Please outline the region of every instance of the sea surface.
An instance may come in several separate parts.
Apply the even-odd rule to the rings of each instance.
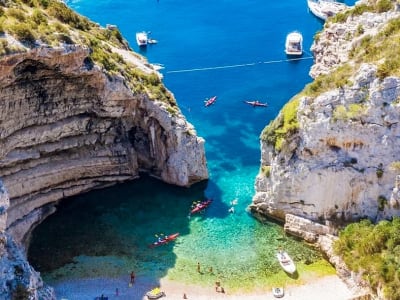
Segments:
[[[29,259],[49,284],[60,287],[65,280],[126,276],[133,270],[138,278],[142,276],[156,281],[163,277],[198,284],[211,284],[217,276],[232,286],[244,284],[260,286],[272,276],[281,271],[275,257],[277,247],[286,248],[298,265],[300,274],[303,266],[321,259],[320,255],[302,243],[284,234],[281,226],[270,222],[260,223],[246,211],[254,193],[254,183],[260,164],[260,132],[276,116],[283,105],[313,80],[307,75],[314,61],[309,50],[315,34],[323,28],[323,24],[308,11],[306,0],[263,1],[259,0],[204,0],[200,1],[152,0],[73,0],[66,2],[71,8],[104,26],[111,24],[117,25],[133,50],[145,56],[150,63],[163,64],[164,84],[174,95],[184,115],[206,141],[206,150],[210,179],[187,189],[171,186],[145,176],[138,180],[71,198],[61,203],[57,212],[35,229],[29,249]],[[284,51],[285,36],[295,29],[303,34],[305,52],[301,60],[288,61]],[[192,204],[207,197],[214,198],[212,205],[200,216],[187,217]],[[157,44],[139,50],[135,40],[136,31],[148,31]],[[152,249],[147,248],[158,236],[180,232],[176,242]],[[269,106],[254,108],[244,103],[244,99],[268,102]],[[204,100],[214,95],[218,96],[216,104],[204,108]],[[234,213],[228,213],[233,198],[238,200]],[[59,288],[58,295],[68,299],[68,293]],[[201,265],[201,275],[197,271],[197,262]]]

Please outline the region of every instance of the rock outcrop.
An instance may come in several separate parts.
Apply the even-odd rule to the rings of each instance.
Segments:
[[[27,262],[23,246],[26,242],[32,229],[55,210],[55,205],[59,200],[91,190],[105,187],[120,182],[137,178],[144,172],[165,182],[181,186],[189,186],[208,177],[203,139],[197,136],[196,131],[180,112],[173,95],[163,86],[161,74],[142,57],[132,52],[116,27],[103,28],[70,10],[62,1],[0,1],[0,8],[2,16],[0,42],[0,181],[0,273],[0,299],[55,299],[51,288],[45,287],[40,277]]]
[[[328,222],[332,226],[366,217],[374,220],[378,220],[400,214],[399,206],[398,179],[395,185],[396,177],[400,171],[400,154],[398,150],[400,146],[400,103],[400,78],[393,76],[382,77],[375,63],[356,63],[349,58],[349,51],[359,46],[361,39],[378,33],[390,19],[399,18],[399,11],[393,10],[382,14],[366,13],[348,18],[345,23],[327,23],[312,47],[317,61],[310,73],[316,78],[322,74],[326,76],[326,81],[335,81],[333,72],[346,61],[349,69],[357,67],[348,77],[347,83],[314,96],[301,95],[297,97],[298,105],[295,112],[297,124],[286,136],[284,141],[278,147],[266,139],[261,140],[261,171],[256,180],[256,194],[250,207],[251,211],[260,218],[267,216],[283,221],[288,213],[319,222]],[[282,111],[277,119],[285,118]],[[360,34],[359,38],[349,39]]]
[[[7,209],[9,202],[9,198],[1,181],[0,182],[0,271],[1,275],[0,284],[0,299],[55,299],[54,290],[43,283],[39,273],[34,270],[29,264],[26,259],[25,254],[21,245],[16,243],[12,237],[5,231],[6,227]]]
[[[122,77],[107,75],[99,68],[88,62],[89,49],[78,45],[55,49],[43,47],[3,57],[0,61],[0,175],[9,194],[10,204],[8,210],[7,229],[18,241],[22,241],[31,224],[38,222],[51,211],[51,204],[66,197],[126,180],[137,178],[141,170],[170,183],[183,186],[208,178],[203,139],[197,137],[194,129],[179,112],[170,113],[166,104],[151,98],[144,92],[134,93]]]

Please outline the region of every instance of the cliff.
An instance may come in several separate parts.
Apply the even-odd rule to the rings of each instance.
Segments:
[[[27,264],[22,245],[27,239],[33,227],[54,211],[54,205],[61,199],[91,190],[138,178],[143,171],[172,185],[187,186],[208,178],[203,139],[197,136],[194,128],[181,113],[172,94],[163,86],[161,74],[142,57],[130,51],[129,45],[114,26],[104,28],[73,12],[60,1],[0,1],[0,180],[0,267],[3,274],[8,274],[0,280],[0,299],[7,299],[16,293],[29,295],[30,299],[54,299],[51,289],[44,287],[39,275]]]
[[[378,6],[380,2],[365,1],[359,3],[354,9],[336,16],[325,24],[323,31],[316,36],[312,49],[316,61],[310,73],[315,80],[284,107],[276,119],[261,134],[261,168],[256,180],[256,193],[250,206],[251,210],[258,218],[271,217],[283,222],[287,213],[335,226],[365,217],[376,220],[400,214],[397,177],[399,173],[400,119],[400,75],[398,66],[391,64],[397,57],[398,45],[396,41],[399,33],[398,19],[399,13],[397,5],[389,2],[390,6],[385,10]]]

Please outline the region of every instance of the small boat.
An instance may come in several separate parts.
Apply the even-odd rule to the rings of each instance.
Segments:
[[[274,287],[273,289],[272,287],[272,292],[275,298],[282,298],[284,295],[284,291],[283,287]]]
[[[175,233],[175,234],[168,235],[161,238],[157,241],[149,245],[149,248],[152,248],[163,245],[175,240],[179,235],[179,233]]]
[[[291,274],[295,273],[296,269],[296,267],[293,261],[289,255],[288,254],[288,253],[282,250],[279,250],[276,255],[279,262],[284,271],[290,274]]]
[[[147,46],[148,42],[148,36],[147,32],[143,31],[141,32],[137,32],[136,35],[136,40],[139,47],[143,47]]]
[[[212,201],[212,199],[208,199],[206,200],[196,204],[191,210],[189,214],[190,215],[197,213],[202,211],[210,205]]]
[[[288,34],[286,38],[285,45],[285,51],[286,55],[291,56],[301,56],[303,53],[303,37],[301,33],[297,31],[293,31]]]
[[[205,101],[205,107],[206,107],[210,106],[216,102],[217,98],[217,96],[214,96],[210,98],[205,100],[204,103]]]
[[[333,16],[342,11],[350,7],[346,5],[346,4],[338,2],[334,0],[307,0],[308,7],[311,12],[317,17],[325,21],[327,18]]]
[[[149,44],[156,44],[159,42],[157,40],[150,38],[149,38],[147,42]]]
[[[150,291],[146,293],[147,298],[150,299],[158,299],[162,297],[166,296],[164,292],[160,290],[161,289],[157,287],[155,288]]]
[[[248,104],[254,107],[267,107],[268,105],[267,103],[263,103],[257,100],[253,101],[244,101],[244,103]]]

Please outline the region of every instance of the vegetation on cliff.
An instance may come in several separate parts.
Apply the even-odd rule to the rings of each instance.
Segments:
[[[91,49],[89,60],[98,65],[109,75],[122,75],[125,79],[134,93],[147,93],[150,98],[159,100],[168,104],[169,110],[172,114],[178,111],[174,97],[165,88],[156,72],[148,74],[139,67],[123,58],[115,49],[130,51],[129,45],[116,27],[105,28],[76,13],[61,1],[55,0],[0,0],[0,56],[24,51],[41,46],[52,47],[67,47],[71,45],[87,46]],[[136,55],[132,51],[130,55]],[[142,59],[137,55],[138,60]]]
[[[379,289],[383,294],[385,299],[391,300],[400,299],[400,291],[398,287],[400,286],[400,218],[398,217],[390,221],[382,221],[375,225],[368,220],[362,220],[361,222],[348,225],[344,230],[340,232],[339,239],[334,245],[334,251],[343,258],[346,264],[351,270],[362,274],[363,278],[376,293]]]

